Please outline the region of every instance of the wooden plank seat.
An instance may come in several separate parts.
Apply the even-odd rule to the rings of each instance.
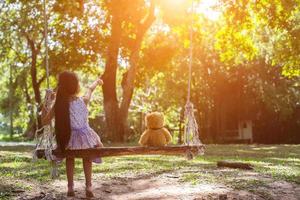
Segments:
[[[96,157],[94,156],[101,157],[119,156],[134,155],[184,155],[189,154],[194,155],[198,155],[200,151],[204,152],[205,145],[194,145],[192,146],[175,146],[153,147],[143,147],[139,146],[127,147],[106,147],[90,149],[76,150],[66,150],[63,154],[61,151],[55,150],[53,152],[54,155],[60,157],[71,157],[78,158],[91,157],[89,156]],[[38,158],[45,158],[45,153],[44,149],[39,149],[38,148],[37,153]]]

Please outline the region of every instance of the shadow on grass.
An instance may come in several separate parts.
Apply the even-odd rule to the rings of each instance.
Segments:
[[[94,173],[100,173],[111,178],[116,177],[125,176],[128,174],[138,175],[145,174],[153,174],[166,172],[171,173],[177,170],[189,170],[197,172],[220,170],[216,166],[217,160],[229,160],[245,162],[253,164],[255,168],[255,172],[281,179],[300,183],[300,145],[207,145],[205,156],[200,156],[191,161],[187,161],[183,157],[173,156],[136,156],[114,157],[103,158],[104,163],[100,165],[94,165]],[[4,151],[0,149],[0,176],[36,180],[45,182],[50,180],[50,167],[48,161],[44,160],[40,160],[34,163],[32,162],[30,152],[24,152],[19,150],[11,151]],[[76,163],[75,177],[83,176],[82,169],[82,162],[78,159]],[[65,168],[63,164],[58,168],[62,175],[60,178],[65,178]]]
[[[4,183],[0,182],[0,199],[7,200],[11,199],[13,195],[13,192],[11,192],[15,189],[12,185],[8,185]]]

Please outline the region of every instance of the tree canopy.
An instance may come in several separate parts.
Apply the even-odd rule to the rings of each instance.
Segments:
[[[300,82],[300,0],[264,0],[260,1],[238,0],[221,0],[217,1],[201,0],[79,0],[73,1],[47,0],[47,15],[49,38],[49,56],[51,88],[56,86],[56,75],[64,70],[76,71],[80,76],[83,86],[103,73],[104,83],[102,93],[98,91],[90,108],[95,126],[99,125],[105,139],[112,141],[124,141],[134,137],[140,130],[141,114],[156,110],[164,112],[166,116],[166,123],[172,129],[181,129],[184,104],[186,99],[188,72],[188,56],[191,43],[189,35],[191,30],[194,36],[193,47],[192,99],[197,110],[196,114],[202,138],[207,141],[215,141],[219,132],[219,122],[226,106],[227,120],[247,118],[255,121],[257,130],[269,130],[258,137],[261,141],[267,140],[268,134],[276,129],[278,133],[273,142],[280,141],[287,131],[297,139],[296,133],[300,126],[295,115],[299,112]],[[13,115],[15,133],[26,133],[29,137],[35,129],[41,126],[39,116],[45,88],[45,62],[43,1],[5,0],[0,2],[0,73],[1,77],[0,117],[3,122],[0,126],[4,131],[12,124],[9,119]],[[275,127],[284,127],[281,131]],[[103,114],[105,121],[101,122]]]

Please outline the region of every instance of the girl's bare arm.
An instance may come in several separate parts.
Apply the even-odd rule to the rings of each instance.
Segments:
[[[87,104],[88,104],[95,89],[98,85],[102,85],[103,84],[103,80],[102,82],[101,78],[99,78],[91,84],[88,88],[87,92],[86,93],[83,97],[84,102]]]

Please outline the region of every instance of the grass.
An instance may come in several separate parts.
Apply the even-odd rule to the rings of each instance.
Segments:
[[[179,174],[180,181],[194,184],[205,183],[221,183],[229,186],[235,189],[242,190],[255,191],[259,187],[267,187],[267,184],[275,180],[283,180],[295,183],[300,184],[300,145],[207,145],[205,156],[198,157],[194,160],[188,161],[181,157],[171,156],[137,156],[115,157],[104,158],[102,165],[94,165],[94,171],[95,175],[107,179],[123,178],[152,175],[156,175],[166,173],[174,173]],[[49,163],[44,160],[39,160],[33,164],[29,147],[23,147],[20,149],[0,149],[0,178],[4,180],[24,180],[28,182],[36,182],[45,183],[51,180],[49,170]],[[254,173],[259,175],[262,179],[247,173],[249,171],[233,169],[218,169],[215,163],[219,160],[228,160],[246,162],[254,165]],[[76,160],[76,178],[83,178],[82,165],[80,160]],[[7,196],[7,189],[6,193],[0,190],[0,199]],[[15,184],[14,187],[19,188],[24,188],[25,186]],[[66,179],[65,175],[63,172],[59,179]],[[60,166],[60,171],[64,171],[64,166]],[[267,197],[268,193],[260,195]]]
[[[2,131],[0,131],[0,142],[18,142],[27,141],[24,139],[24,135],[22,134],[15,133],[12,138],[10,135],[10,134],[5,133]]]

